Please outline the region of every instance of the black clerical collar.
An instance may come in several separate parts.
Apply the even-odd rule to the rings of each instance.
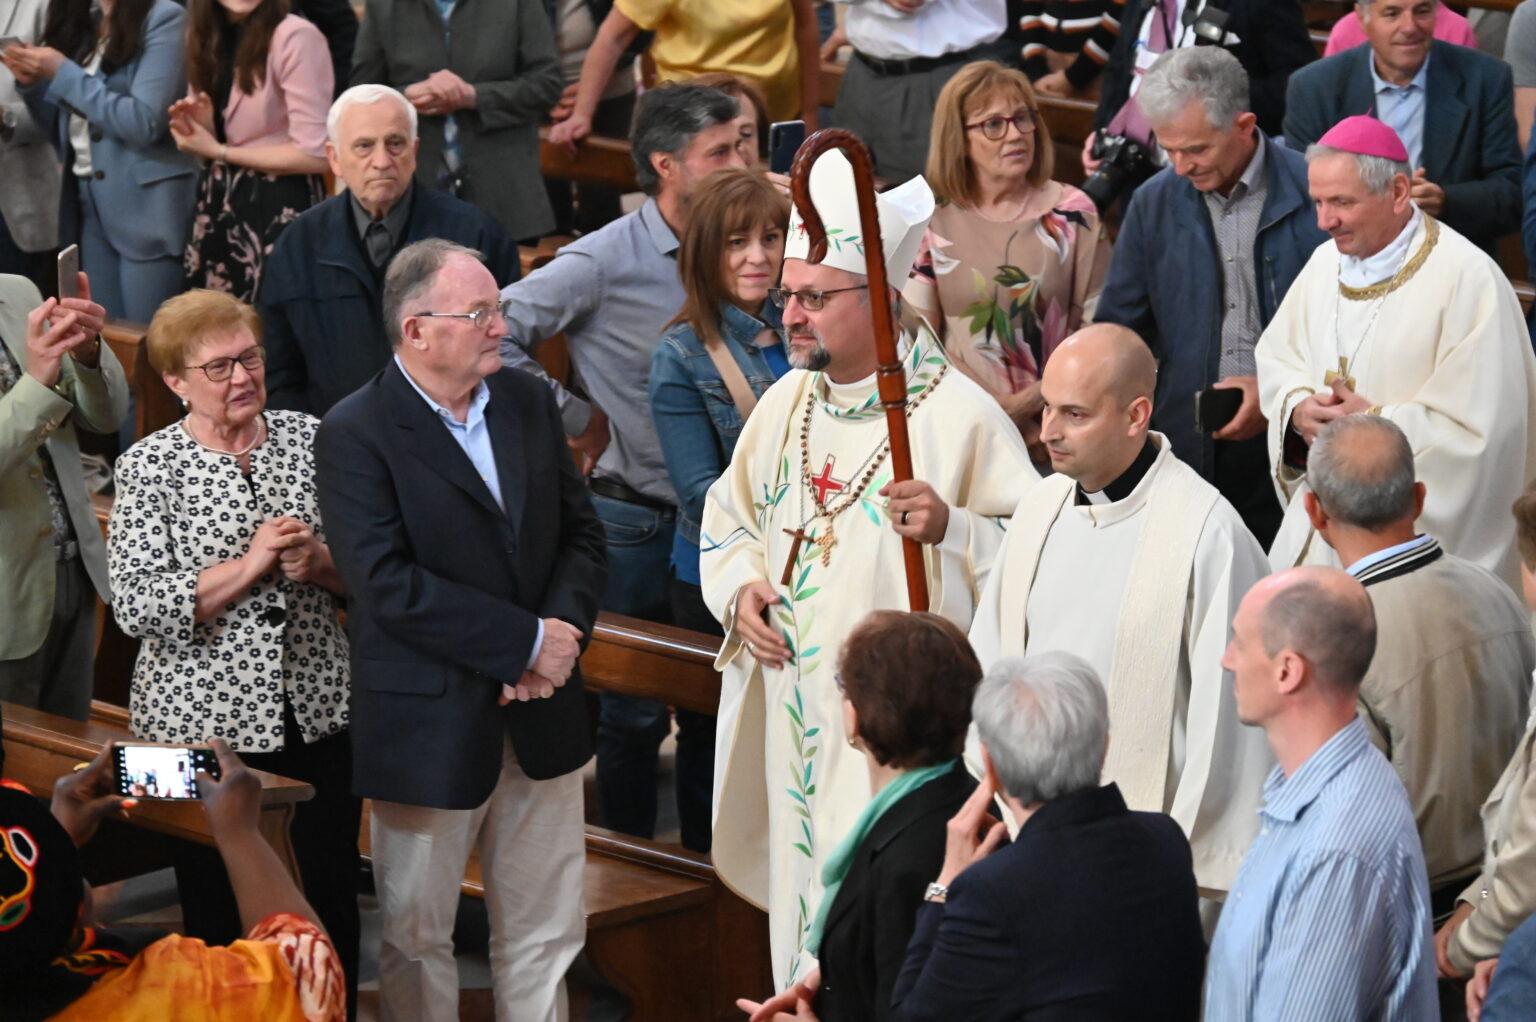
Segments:
[[[1129,496],[1140,483],[1152,466],[1158,455],[1158,448],[1149,437],[1133,462],[1121,475],[1093,494],[1086,493],[1079,484],[1076,488],[1074,503],[1080,505],[1117,502]]]

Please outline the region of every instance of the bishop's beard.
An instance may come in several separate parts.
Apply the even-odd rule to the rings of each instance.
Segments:
[[[795,369],[814,371],[823,371],[830,363],[830,355],[819,335],[814,329],[804,327],[790,328],[789,337],[791,342],[788,348],[788,361],[791,367]],[[797,338],[813,339],[814,347],[808,350],[797,349],[792,342]]]

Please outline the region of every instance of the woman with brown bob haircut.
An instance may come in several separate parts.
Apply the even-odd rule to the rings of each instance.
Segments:
[[[706,492],[729,464],[737,440],[756,401],[789,367],[782,337],[780,312],[766,297],[778,281],[788,220],[788,200],[759,174],[734,168],[712,174],[691,197],[687,226],[680,240],[677,261],[686,301],[654,352],[649,383],[651,409],[665,462],[679,501],[668,593],[675,625],[720,636],[720,627],[704,603],[699,583],[699,535]],[[684,846],[701,851],[709,850],[715,718],[679,711],[677,770],[679,812]]]
[[[893,985],[903,965],[923,896],[944,865],[947,824],[977,788],[960,759],[971,720],[971,704],[984,673],[962,630],[938,614],[874,611],[857,625],[841,649],[838,676],[849,743],[867,756],[872,798],[824,865],[825,894],[807,937],[807,947],[820,964],[794,986],[763,1005],[737,1001],[756,1021],[795,1011],[798,999],[810,1003],[821,1022],[874,1022],[890,1018]]]
[[[1019,426],[1037,463],[1046,461],[1038,439],[1042,405],[1038,382],[1046,360],[1062,340],[1091,320],[1111,254],[1092,201],[1076,188],[1051,180],[1055,150],[1031,85],[1022,73],[988,60],[967,65],[944,86],[936,105],[925,177],[940,200],[903,297],[930,322],[954,364],[995,396]]]

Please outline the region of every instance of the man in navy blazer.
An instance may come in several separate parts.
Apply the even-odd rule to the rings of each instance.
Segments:
[[[998,661],[988,672],[973,699],[973,718],[979,739],[984,780],[951,823],[944,867],[928,891],[892,995],[893,1019],[998,1022],[1095,1019],[1099,1022],[1195,1019],[1198,1015],[1205,952],[1190,847],[1178,824],[1161,813],[1129,812],[1116,785],[1098,785],[1108,739],[1108,698],[1091,665],[1070,653],[1050,653]],[[997,793],[1021,828],[1012,844],[999,849],[1005,826],[987,814]]]
[[[347,583],[352,669],[350,708],[356,793],[372,799],[371,846],[383,926],[379,981],[385,1019],[457,1020],[458,983],[451,938],[460,882],[471,848],[478,849],[490,913],[492,966],[498,1017],[554,1020],[565,1015],[563,975],[585,940],[581,902],[584,853],[581,767],[591,756],[590,731],[575,662],[581,639],[590,634],[606,576],[603,532],[568,451],[554,398],[540,380],[500,365],[501,320],[496,282],[473,251],[448,241],[426,240],[400,250],[384,279],[383,307],[395,353],[385,368],[326,415],[315,440],[319,501],[337,566]]]
[[[1478,51],[1432,39],[1436,4],[1433,0],[1374,0],[1361,6],[1368,43],[1310,65],[1294,73],[1288,86],[1284,132],[1290,146],[1302,153],[1338,122],[1352,115],[1372,114],[1391,126],[1403,140],[1415,169],[1412,197],[1417,206],[1490,252],[1499,237],[1518,229],[1521,215],[1520,154],[1513,110],[1512,70],[1506,63]]]

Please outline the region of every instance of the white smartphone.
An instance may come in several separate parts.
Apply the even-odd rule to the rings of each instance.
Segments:
[[[60,299],[79,297],[79,287],[78,276],[80,268],[79,244],[72,244],[60,251],[57,260],[58,284],[58,295]]]

